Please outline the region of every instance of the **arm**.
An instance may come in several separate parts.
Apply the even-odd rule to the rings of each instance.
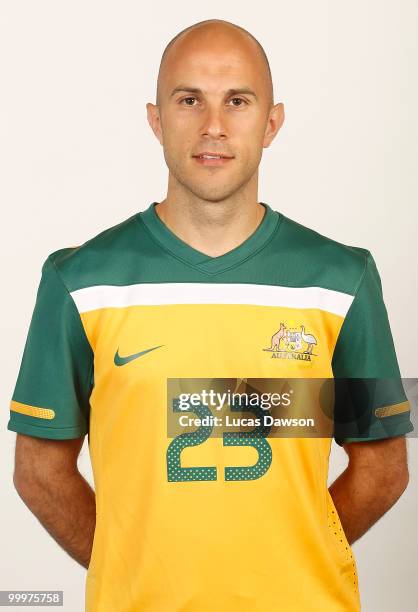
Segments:
[[[77,460],[84,438],[65,440],[54,440],[17,434],[13,482],[19,495],[28,507],[50,534],[65,551],[85,568],[89,566],[96,520],[95,493],[77,469]]]
[[[406,488],[409,480],[407,461],[406,441],[404,437],[397,437],[387,439],[364,442],[353,442],[343,445],[349,457],[349,464],[345,470],[332,484],[329,489],[338,513],[347,538],[350,544],[359,538],[382,516],[394,505]]]

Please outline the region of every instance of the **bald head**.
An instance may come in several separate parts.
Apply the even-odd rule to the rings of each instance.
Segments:
[[[167,45],[162,55],[158,74],[156,98],[156,104],[160,106],[161,100],[161,93],[167,68],[169,68],[171,62],[175,60],[177,54],[189,44],[191,46],[197,41],[199,41],[199,49],[206,41],[209,51],[213,46],[214,36],[222,36],[225,40],[229,40],[231,44],[236,48],[247,48],[252,54],[255,53],[261,69],[263,73],[267,97],[269,101],[269,106],[272,106],[274,102],[274,96],[272,78],[269,62],[263,47],[253,35],[243,28],[237,25],[227,21],[215,19],[211,19],[196,23],[186,28],[177,34]]]

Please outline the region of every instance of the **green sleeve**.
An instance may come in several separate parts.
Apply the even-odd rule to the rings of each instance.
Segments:
[[[43,265],[36,301],[10,406],[9,430],[41,438],[66,439],[82,437],[88,433],[89,419],[89,399],[93,385],[93,352],[87,338],[76,306],[50,256]]]
[[[381,279],[374,260],[370,252],[362,249],[365,254],[365,268],[358,289],[339,333],[332,360],[332,368],[335,381],[334,436],[337,443],[341,445],[346,442],[374,440],[403,435],[411,431],[413,427],[410,418],[410,406],[403,387],[386,308],[383,298]]]

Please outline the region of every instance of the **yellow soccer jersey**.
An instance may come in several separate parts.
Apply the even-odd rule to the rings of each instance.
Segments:
[[[40,437],[66,439],[88,435],[96,494],[97,522],[86,586],[86,612],[309,612],[354,612],[360,609],[356,565],[327,487],[328,463],[332,437],[266,437],[261,445],[228,443],[223,438],[204,435],[187,440],[167,436],[167,379],[308,378],[400,378],[379,276],[373,257],[367,249],[343,245],[297,223],[265,204],[265,217],[252,235],[239,246],[219,257],[210,257],[187,245],[159,219],[153,203],[146,209],[79,246],[53,252],[44,263],[37,299],[10,408],[9,430]],[[404,434],[412,430],[409,405],[401,385],[383,395],[356,420],[349,436],[334,435],[337,442],[364,439],[362,425],[367,419],[369,440]],[[344,418],[345,404],[340,397],[335,408]]]

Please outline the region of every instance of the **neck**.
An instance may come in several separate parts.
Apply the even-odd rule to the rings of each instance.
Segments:
[[[177,190],[169,181],[169,189],[166,198],[155,206],[155,210],[162,221],[170,230],[191,247],[209,256],[217,257],[235,248],[245,241],[256,229],[261,222],[265,212],[265,207],[257,201],[257,185],[251,189],[246,188],[233,194],[222,200],[216,201],[205,200],[200,198],[183,188]]]

